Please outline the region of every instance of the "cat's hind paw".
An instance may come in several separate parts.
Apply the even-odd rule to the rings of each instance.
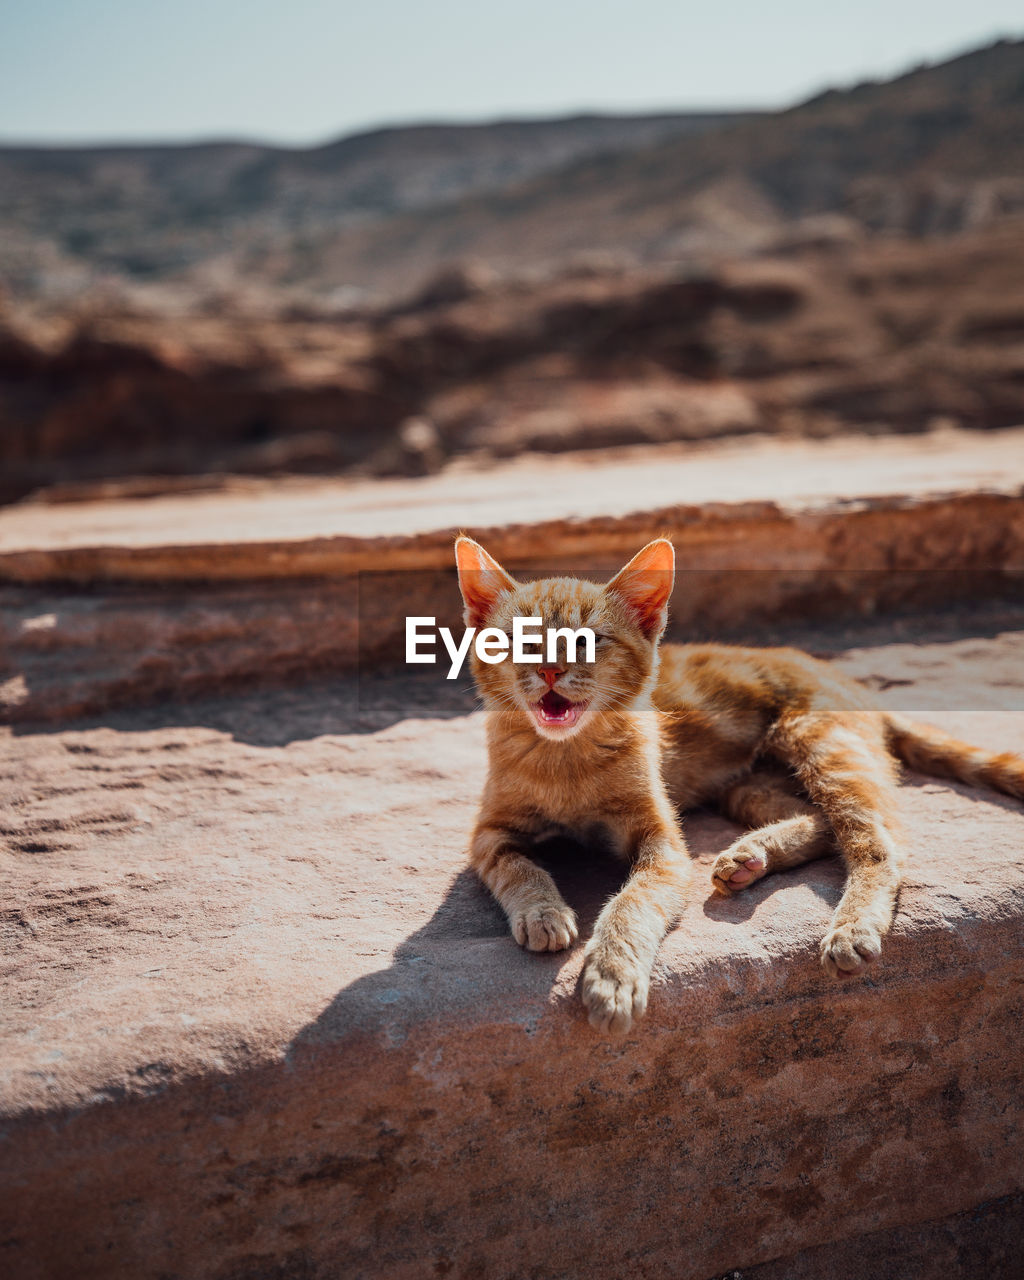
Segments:
[[[576,915],[569,907],[563,904],[559,906],[547,905],[532,906],[514,914],[510,921],[513,936],[520,945],[532,951],[557,951],[569,948],[579,937]]]
[[[582,1000],[588,1011],[590,1025],[601,1032],[622,1035],[629,1031],[634,1020],[640,1018],[646,1010],[649,985],[649,978],[632,964],[622,959],[603,958],[595,954],[588,958],[582,975]]]
[[[834,925],[824,937],[821,944],[821,962],[827,973],[835,977],[851,976],[860,973],[881,954],[881,935],[876,926],[860,921]]]
[[[728,849],[719,855],[712,867],[712,884],[714,889],[727,896],[750,886],[765,875],[768,869],[766,851],[755,841],[745,837],[737,841]]]

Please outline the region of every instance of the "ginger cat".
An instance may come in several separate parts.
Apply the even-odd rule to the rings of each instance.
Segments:
[[[866,691],[827,664],[792,649],[753,649],[715,645],[660,645],[674,578],[674,550],[665,538],[650,542],[605,586],[568,578],[519,584],[478,544],[463,535],[455,547],[466,625],[511,631],[514,616],[542,618],[544,627],[589,627],[598,635],[594,663],[484,663],[473,653],[473,674],[487,711],[489,770],[471,848],[471,863],[506,913],[515,941],[534,951],[566,949],[578,939],[576,918],[549,874],[530,858],[533,843],[557,833],[605,845],[629,860],[629,879],[601,911],[586,950],[581,990],[593,1027],[623,1034],[646,1009],[651,969],[663,937],[680,911],[691,866],[677,814],[696,805],[712,803],[750,830],[716,859],[712,885],[724,895],[740,891],[765,875],[820,857],[838,846],[848,869],[847,885],[821,944],[821,962],[831,975],[855,974],[877,958],[893,917],[903,855],[897,815],[896,757],[923,771],[985,784],[1024,799],[1024,759],[988,753],[874,707]]]

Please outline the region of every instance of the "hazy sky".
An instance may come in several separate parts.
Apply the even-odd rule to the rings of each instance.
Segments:
[[[477,119],[595,109],[632,111],[679,107],[788,105],[826,86],[893,74],[920,60],[936,60],[999,35],[1024,35],[1022,0],[862,0],[846,5],[833,0],[631,0],[609,4],[596,0],[366,0],[359,4],[316,0],[0,0],[0,137],[10,140],[75,141],[242,136],[306,144],[376,124],[424,119]]]

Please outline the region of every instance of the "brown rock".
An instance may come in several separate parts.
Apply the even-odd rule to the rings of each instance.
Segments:
[[[919,432],[940,418],[983,430],[1024,423],[1024,356],[1020,326],[1024,295],[1020,227],[1008,224],[946,242],[867,242],[804,252],[799,260],[762,258],[693,270],[666,263],[492,283],[468,269],[436,284],[426,304],[335,316],[291,305],[245,302],[213,314],[197,304],[182,312],[96,301],[90,314],[37,315],[23,307],[5,312],[0,347],[0,502],[43,488],[159,474],[174,479],[211,472],[408,474],[432,471],[449,458],[711,438],[759,431],[817,437],[846,431]],[[398,434],[408,419],[429,418],[438,435],[429,452],[411,456]]]
[[[822,976],[815,949],[842,880],[831,859],[773,879],[728,902],[709,896],[707,864],[735,830],[710,815],[686,822],[699,865],[686,911],[662,952],[648,1018],[622,1043],[591,1033],[574,990],[581,952],[541,957],[518,950],[492,902],[465,869],[464,848],[484,765],[481,719],[441,694],[424,701],[407,682],[350,683],[126,715],[72,731],[7,734],[4,740],[4,1011],[0,1057],[0,1226],[6,1276],[22,1277],[368,1277],[672,1276],[698,1280],[782,1258],[869,1260],[878,1232],[902,1250],[922,1225],[1023,1188],[1020,942],[1024,875],[1019,804],[917,777],[904,788],[910,854],[894,932],[877,969],[840,986]],[[895,674],[890,706],[930,704],[933,719],[993,748],[1024,750],[1019,617],[965,627],[956,643],[890,649],[874,646],[848,658],[859,670]],[[571,849],[551,850],[551,866],[589,928],[617,870]],[[1011,1228],[990,1212],[990,1225],[959,1236],[992,1252]],[[967,1279],[978,1273],[945,1253],[942,1274]]]
[[[332,336],[333,364],[327,369],[307,351],[306,325],[276,326],[275,343],[264,342],[258,322],[228,319],[217,324],[194,317],[185,325],[124,317],[80,326],[51,350],[17,335],[3,339],[0,360],[0,502],[14,500],[42,486],[145,474],[177,476],[214,471],[250,472],[346,470],[364,461],[387,440],[414,403],[352,362],[352,335]],[[169,338],[185,328],[191,341],[175,349]],[[214,343],[205,345],[209,329],[216,331]]]
[[[485,292],[496,283],[496,275],[486,262],[478,260],[450,263],[443,267],[423,287],[406,306],[408,310],[425,310],[460,302]]]

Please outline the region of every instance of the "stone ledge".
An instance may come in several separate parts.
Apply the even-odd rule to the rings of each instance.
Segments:
[[[450,567],[451,540],[461,527],[471,528],[523,563],[551,565],[551,555],[567,557],[581,567],[604,564],[658,524],[681,539],[713,567],[738,546],[751,553],[746,531],[753,525],[786,527],[848,514],[939,508],[967,500],[987,501],[994,512],[1024,496],[1024,431],[1024,427],[988,433],[945,431],[917,437],[838,438],[825,441],[754,440],[696,448],[663,447],[522,459],[479,471],[454,469],[436,476],[406,481],[291,481],[247,483],[226,492],[50,505],[28,502],[0,510],[0,581],[15,583],[229,581],[350,574],[374,569],[417,570]],[[833,549],[823,536],[816,546],[798,535],[799,557],[784,537],[770,562],[779,566],[822,568]],[[889,562],[867,547],[867,560],[878,568]]]
[[[7,900],[0,1165],[0,1246],[11,1277],[364,1277],[651,1277],[696,1280],[957,1213],[1024,1188],[1022,916],[1024,912],[1023,812],[1013,801],[913,777],[904,790],[911,849],[897,924],[878,969],[840,987],[822,977],[815,948],[842,879],[833,860],[767,881],[728,903],[707,895],[707,865],[734,830],[710,815],[686,822],[699,866],[686,912],[664,948],[649,1016],[625,1042],[605,1042],[588,1029],[574,992],[581,957],[523,954],[462,861],[484,763],[481,717],[410,719],[401,692],[375,732],[355,732],[348,684],[130,715],[76,731],[10,734],[3,741],[13,808],[3,827]],[[978,706],[1007,700],[1005,669],[989,684],[992,639],[920,650],[921,674]],[[551,863],[588,929],[617,872],[560,850]],[[1020,712],[962,711],[940,717],[945,726],[997,749],[1024,749]]]
[[[1024,558],[1024,429],[964,440],[956,433],[922,439],[758,445],[683,455],[669,450],[609,460],[531,460],[476,474],[454,472],[420,481],[279,486],[250,492],[57,507],[24,504],[0,515],[0,722],[60,722],[107,709],[325,673],[386,668],[403,662],[405,614],[420,613],[455,625],[462,612],[452,570],[451,539],[463,523],[513,568],[612,571],[656,532],[673,537],[681,570],[672,606],[672,638],[726,634],[783,620],[850,617],[1020,589]],[[754,481],[774,500],[753,501]]]

